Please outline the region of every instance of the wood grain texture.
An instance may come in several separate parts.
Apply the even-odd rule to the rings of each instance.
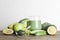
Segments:
[[[15,36],[14,34],[12,35],[4,35],[1,31],[0,33],[0,40],[60,40],[60,32],[57,32],[57,34],[53,36],[45,35],[47,36]]]

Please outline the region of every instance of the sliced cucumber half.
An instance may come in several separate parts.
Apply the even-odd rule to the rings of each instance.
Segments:
[[[55,35],[57,31],[56,27],[52,26],[49,26],[47,30],[48,34],[53,35]]]

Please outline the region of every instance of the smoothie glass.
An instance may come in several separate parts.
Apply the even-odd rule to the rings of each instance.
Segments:
[[[40,17],[31,17],[29,18],[30,20],[30,29],[33,30],[41,30],[42,27]]]

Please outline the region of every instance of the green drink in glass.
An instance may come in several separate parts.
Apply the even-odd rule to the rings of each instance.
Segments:
[[[36,18],[30,19],[30,27],[31,25],[30,30],[41,30],[42,28],[41,23],[41,19],[40,21],[38,17],[34,17]]]

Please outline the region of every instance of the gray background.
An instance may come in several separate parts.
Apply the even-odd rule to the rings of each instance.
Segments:
[[[0,30],[1,30],[8,26],[9,24],[18,22],[20,20],[25,17],[35,16],[39,16],[42,21],[42,23],[45,22],[49,22],[56,25],[58,30],[60,30],[60,17],[59,19],[60,15],[59,16],[60,12],[60,0],[0,0]]]

